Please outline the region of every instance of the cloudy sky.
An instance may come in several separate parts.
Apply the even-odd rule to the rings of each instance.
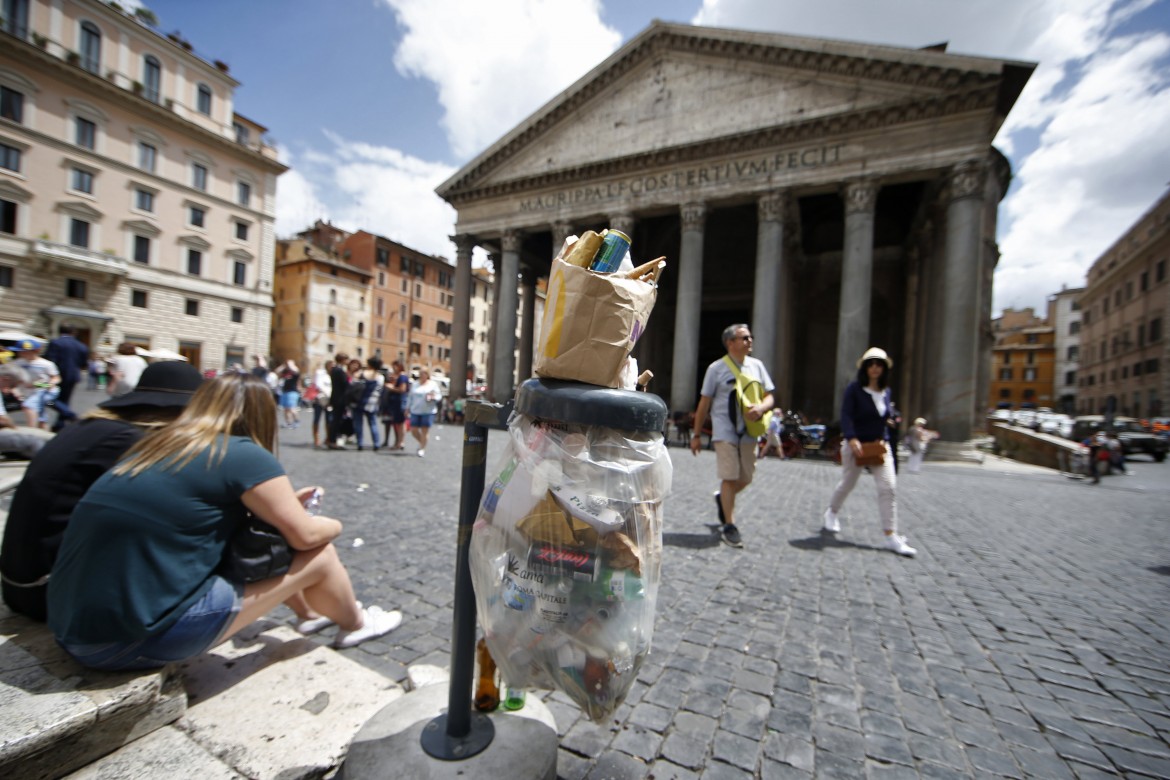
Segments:
[[[291,170],[279,179],[277,231],[289,236],[321,216],[349,229],[364,228],[425,251],[450,257],[454,211],[432,193],[436,185],[643,29],[652,19],[918,47],[948,41],[950,52],[1040,62],[995,143],[1012,161],[1015,180],[1000,209],[999,261],[994,308],[1043,307],[1048,293],[1083,284],[1087,267],[1166,190],[1170,177],[1170,0],[800,0],[248,0],[146,0],[165,32],[180,30],[204,57],[226,60],[243,85],[236,93],[236,111],[267,126]]]

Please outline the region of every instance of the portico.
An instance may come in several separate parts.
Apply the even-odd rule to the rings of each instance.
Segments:
[[[437,191],[457,209],[458,282],[470,273],[471,247],[479,244],[497,257],[499,299],[492,330],[491,397],[504,401],[530,370],[533,327],[529,306],[521,307],[520,367],[515,359],[518,304],[538,277],[545,276],[565,234],[614,227],[630,235],[636,262],[664,255],[668,258],[653,316],[633,355],[656,375],[652,387],[675,411],[693,410],[703,369],[723,352],[718,335],[727,324],[747,321],[754,331],[756,356],[764,360],[776,381],[780,405],[826,421],[835,419],[840,392],[866,346],[882,346],[895,359],[894,394],[905,413],[927,416],[948,441],[968,439],[982,400],[980,357],[989,349],[990,279],[997,257],[994,240],[997,205],[1010,179],[1008,164],[990,142],[1035,66],[975,57],[657,22],[450,178]],[[456,311],[454,344],[467,343],[466,314]],[[464,376],[455,346],[451,373]]]

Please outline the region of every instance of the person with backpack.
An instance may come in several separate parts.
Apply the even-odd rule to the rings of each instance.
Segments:
[[[752,338],[748,324],[733,324],[724,329],[721,337],[728,354],[709,365],[704,376],[698,405],[695,412],[690,448],[696,457],[702,447],[701,432],[709,414],[712,421],[712,442],[716,453],[717,471],[721,486],[715,497],[722,541],[733,548],[743,548],[742,540],[734,518],[736,496],[750,484],[754,476],[757,439],[766,433],[774,403],[774,385],[763,362],[751,356]]]
[[[380,448],[378,413],[385,378],[381,372],[382,360],[377,357],[370,357],[367,361],[367,366],[352,378],[347,396],[353,421],[357,450],[363,451],[363,429],[368,426],[372,438],[373,451],[377,452]]]
[[[885,536],[884,547],[900,555],[912,557],[918,552],[908,544],[905,537],[897,533],[896,480],[892,451],[889,444],[891,423],[896,412],[888,385],[892,361],[884,350],[872,346],[857,362],[857,376],[845,389],[841,406],[840,420],[842,436],[841,453],[842,475],[824,514],[823,532],[836,535],[841,529],[838,513],[857,482],[863,468],[868,468],[873,477],[877,491],[878,507]]]

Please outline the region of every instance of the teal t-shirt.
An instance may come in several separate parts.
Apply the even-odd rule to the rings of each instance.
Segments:
[[[285,473],[277,458],[247,437],[231,436],[223,460],[212,467],[204,452],[179,469],[160,464],[136,476],[105,474],[89,490],[73,511],[48,587],[48,625],[61,643],[84,644],[139,640],[165,630],[208,591],[232,531],[247,515],[240,496],[251,488]]]

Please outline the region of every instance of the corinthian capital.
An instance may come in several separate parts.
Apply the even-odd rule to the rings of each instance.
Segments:
[[[632,236],[636,219],[630,213],[622,213],[620,214],[613,214],[609,216],[609,227],[623,233],[628,236]]]
[[[681,207],[682,230],[685,232],[694,231],[700,231],[703,229],[706,212],[706,205],[700,202],[690,202]]]
[[[972,160],[953,166],[949,176],[949,199],[953,201],[965,198],[980,196],[983,194],[986,175],[986,166],[982,161]]]
[[[758,221],[763,222],[779,222],[783,221],[788,198],[786,191],[773,191],[761,195],[758,201]]]
[[[871,213],[875,208],[878,186],[874,181],[867,179],[861,179],[848,182],[844,189],[844,200],[846,213]]]
[[[502,250],[506,252],[520,252],[523,235],[522,231],[515,229],[509,229],[504,231],[502,238]]]
[[[470,257],[474,248],[476,241],[474,237],[468,234],[459,234],[451,237],[451,240],[455,243],[456,247],[457,258],[466,257]]]
[[[567,220],[556,220],[550,224],[554,246],[554,252],[558,251],[566,238],[570,235],[574,233],[574,227],[572,222]]]

